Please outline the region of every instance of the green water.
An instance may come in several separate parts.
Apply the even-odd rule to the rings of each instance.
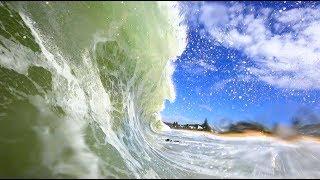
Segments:
[[[179,25],[180,20],[179,11],[170,3],[141,2],[11,2],[2,2],[0,8],[0,153],[0,177],[107,177],[111,178],[148,177],[159,177],[156,169],[144,157],[156,155],[149,148],[153,130],[161,129],[162,123],[158,114],[163,108],[164,99],[174,99],[175,95],[171,79],[173,68],[171,62],[183,51],[185,44],[185,28]]]

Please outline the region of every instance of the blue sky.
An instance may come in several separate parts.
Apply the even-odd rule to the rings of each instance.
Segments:
[[[167,101],[162,115],[165,121],[177,121],[182,123],[191,122],[201,122],[207,117],[211,125],[218,126],[241,120],[253,120],[264,124],[270,127],[276,122],[290,124],[291,118],[304,107],[317,115],[320,111],[320,6],[318,2],[284,2],[185,2],[180,4],[188,31],[187,39],[188,43],[184,52],[174,63],[176,68],[173,77],[177,96],[175,102],[171,103]]]

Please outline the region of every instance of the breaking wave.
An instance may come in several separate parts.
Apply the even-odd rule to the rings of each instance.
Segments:
[[[174,70],[172,63],[183,51],[186,45],[186,28],[179,23],[182,21],[177,3],[143,2],[138,3],[122,2],[15,2],[7,3],[1,2],[0,7],[0,158],[0,177],[109,178],[166,178],[189,177],[262,177],[293,175],[303,175],[302,171],[290,171],[300,167],[294,162],[289,166],[285,166],[287,156],[282,149],[263,140],[255,141],[246,144],[226,141],[171,131],[162,123],[160,113],[164,109],[164,99],[174,100],[175,92],[171,77]],[[262,168],[264,162],[253,161],[258,156],[270,160],[268,168]],[[178,139],[178,144],[166,143],[162,140],[168,136]],[[307,161],[314,164],[318,162],[319,151],[311,151],[313,161]],[[319,176],[319,168],[312,166],[308,175]],[[256,155],[244,153],[256,149]],[[267,150],[263,152],[257,150],[265,145]],[[202,147],[200,154],[193,151]],[[297,151],[301,153],[301,145]]]

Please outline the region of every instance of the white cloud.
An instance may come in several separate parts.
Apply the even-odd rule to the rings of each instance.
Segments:
[[[228,83],[237,82],[249,82],[253,80],[251,76],[240,74],[238,76],[234,78],[224,79],[217,82],[212,85],[210,90],[213,92],[217,92],[224,89]]]
[[[198,60],[194,59],[191,60],[187,62],[182,65],[183,69],[187,71],[192,74],[201,75],[206,74],[204,73],[210,72],[217,71],[217,68],[212,64],[210,64],[203,59]]]
[[[215,66],[204,61],[205,60],[202,60],[198,61],[194,64],[196,64],[203,68],[204,70],[209,71],[216,71],[217,70]]]
[[[241,50],[250,58],[255,61],[255,67],[250,67],[250,72],[262,81],[281,88],[300,89],[320,89],[320,9],[316,7],[300,8],[279,12],[269,8],[254,10],[248,13],[244,11],[244,6],[240,3],[236,3],[230,6],[219,2],[215,3],[210,2],[203,5],[201,9],[200,22],[202,22],[213,39],[225,46]]]
[[[222,80],[215,83],[211,88],[212,91],[215,92],[219,90],[221,90],[227,85],[225,84],[229,84],[228,83],[233,81],[233,79],[224,79],[226,80]]]
[[[199,105],[199,107],[208,111],[212,112],[212,108],[209,106],[204,104],[200,104],[202,105]]]

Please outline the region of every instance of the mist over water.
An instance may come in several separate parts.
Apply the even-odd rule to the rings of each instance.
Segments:
[[[0,2],[0,173],[0,177],[55,178],[195,178],[205,177],[218,178],[236,177],[240,178],[309,177],[320,177],[320,157],[319,144],[306,140],[289,143],[261,137],[242,139],[227,139],[212,135],[188,133],[169,129],[162,123],[160,113],[164,108],[164,99],[174,100],[175,96],[174,86],[171,79],[174,69],[172,62],[184,51],[186,44],[186,27],[180,24],[182,20],[177,3],[147,2],[134,3],[125,2]],[[165,142],[168,137],[178,142]]]

